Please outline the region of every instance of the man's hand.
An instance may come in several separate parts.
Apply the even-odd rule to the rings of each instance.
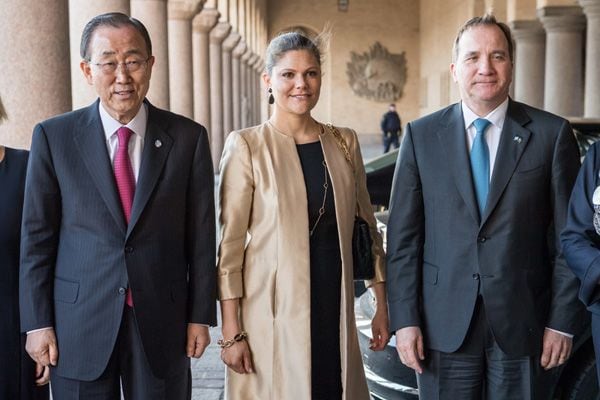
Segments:
[[[572,339],[562,334],[549,329],[545,329],[543,340],[543,348],[540,363],[543,368],[547,370],[564,364],[570,355],[572,347]]]
[[[424,351],[423,338],[421,330],[418,326],[412,326],[403,328],[396,331],[396,346],[401,362],[408,367],[416,371],[417,373],[422,374],[423,370],[420,361],[425,360]]]
[[[26,345],[26,351],[34,361],[42,366],[50,366],[48,365],[56,366],[58,358],[58,350],[55,333],[53,328],[48,328],[27,334]]]
[[[206,348],[210,343],[210,336],[208,327],[204,325],[200,324],[192,323],[188,323],[187,334],[187,340],[186,353],[188,357],[199,358],[201,357]]]
[[[38,386],[42,386],[48,384],[50,379],[50,367],[44,367],[43,365],[36,363],[35,368],[35,384]]]

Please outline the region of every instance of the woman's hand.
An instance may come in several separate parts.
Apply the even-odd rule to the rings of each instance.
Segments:
[[[233,344],[232,346],[221,349],[221,359],[227,366],[237,373],[242,374],[253,373],[253,368],[249,346],[247,340],[242,340]]]
[[[371,322],[372,335],[372,339],[370,339],[370,344],[369,348],[374,351],[380,351],[384,349],[390,338],[388,315],[386,304],[384,302],[383,306],[378,304],[375,313]]]

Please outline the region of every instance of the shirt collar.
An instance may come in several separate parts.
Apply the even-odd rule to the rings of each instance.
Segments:
[[[142,138],[144,138],[147,124],[147,107],[146,103],[143,103],[138,112],[128,124],[124,125],[112,117],[105,109],[100,101],[99,108],[99,112],[106,139],[109,140],[116,132],[120,127],[125,126],[132,130],[136,134]]]
[[[488,120],[501,131],[504,123],[508,107],[509,98],[507,97],[501,104],[485,116],[483,118]],[[468,129],[472,124],[474,120],[480,117],[476,114],[463,102],[461,102],[462,110],[465,126]]]

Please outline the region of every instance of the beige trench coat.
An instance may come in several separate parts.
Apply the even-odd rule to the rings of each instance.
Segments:
[[[279,131],[268,123],[232,133],[228,136],[221,161],[220,200],[219,214],[221,238],[219,247],[218,278],[220,299],[240,298],[241,328],[246,331],[254,365],[255,374],[240,375],[227,368],[225,398],[229,400],[311,400],[310,278],[307,198],[303,175],[294,139]],[[343,400],[365,400],[369,398],[358,342],[354,314],[354,295],[351,239],[356,206],[355,179],[334,135],[326,127],[320,139],[333,186],[342,260],[342,279],[340,325],[340,335]],[[357,172],[360,213],[371,226],[377,276],[369,284],[384,281],[384,256],[381,239],[375,228],[375,221],[367,192],[364,169],[356,135],[351,129],[339,128],[354,159]]]

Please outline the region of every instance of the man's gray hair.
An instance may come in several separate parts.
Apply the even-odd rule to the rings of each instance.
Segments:
[[[464,32],[476,26],[497,26],[503,33],[507,41],[510,61],[513,62],[514,58],[514,44],[510,28],[506,24],[497,21],[494,15],[490,14],[486,14],[482,16],[472,18],[463,24],[458,33],[454,42],[453,51],[453,61],[457,61],[459,50],[459,42]]]

